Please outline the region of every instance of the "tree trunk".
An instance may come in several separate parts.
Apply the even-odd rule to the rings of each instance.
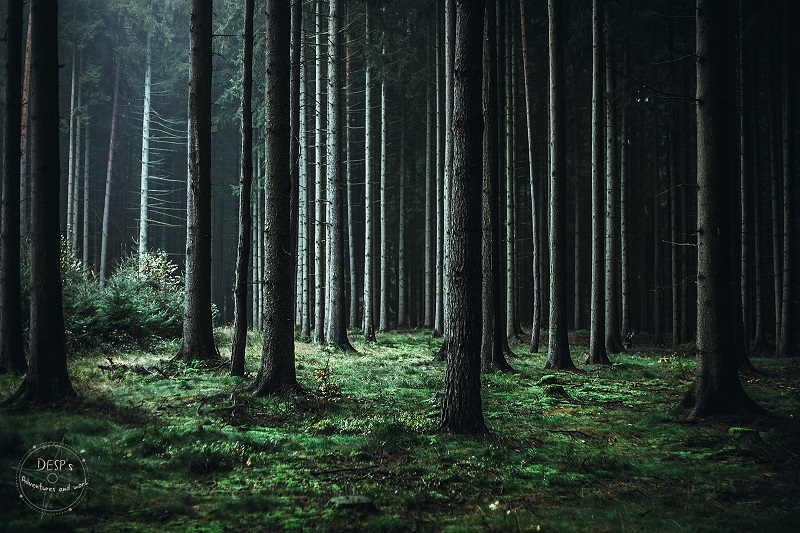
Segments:
[[[219,359],[219,354],[214,343],[211,307],[211,118],[212,92],[212,0],[191,0],[190,27],[189,121],[189,167],[187,205],[186,272],[183,337],[180,348],[175,358],[184,361]]]
[[[550,273],[550,299],[549,338],[548,357],[544,368],[560,370],[574,367],[569,350],[567,331],[566,250],[566,188],[567,183],[566,152],[566,110],[564,48],[564,25],[562,11],[563,4],[558,0],[548,0],[549,50],[549,73],[550,77],[549,92],[550,144],[550,219],[549,223]]]
[[[29,102],[31,59],[31,3],[29,2],[27,29],[26,36],[25,57],[23,69],[22,98],[22,110],[20,124],[20,168],[19,195],[20,210],[19,231],[21,238],[25,238],[28,232],[27,193],[27,153]]]
[[[424,300],[424,318],[423,325],[427,328],[433,328],[434,322],[434,291],[435,283],[434,279],[435,269],[434,247],[436,239],[433,233],[435,228],[435,185],[436,181],[435,170],[435,165],[433,160],[435,152],[432,148],[433,132],[435,128],[432,98],[430,84],[426,84],[426,136],[425,201],[425,229]],[[431,57],[433,48],[429,41],[428,46],[428,62],[433,63]]]
[[[481,317],[480,292],[473,290],[481,281],[480,263],[473,259],[480,255],[481,241],[481,156],[483,122],[481,116],[481,59],[484,4],[483,0],[462,0],[456,7],[453,83],[453,167],[451,189],[451,208],[447,236],[450,256],[447,260],[449,286],[447,292],[447,308],[451,314],[447,334],[447,366],[445,376],[445,391],[442,409],[441,428],[456,433],[484,433],[486,429],[482,412],[480,385],[480,353]]]
[[[372,132],[371,87],[372,67],[369,59],[365,59],[365,124],[364,131],[365,139],[364,143],[365,161],[365,216],[364,229],[365,233],[364,264],[364,297],[363,334],[367,342],[375,342],[373,303],[373,292],[374,270],[372,262],[373,246],[373,220],[372,147]],[[369,47],[371,39],[370,14],[370,2],[365,5],[366,12],[365,17],[365,46]]]
[[[354,151],[355,141],[354,133],[356,129],[354,108],[352,103],[351,76],[350,34],[345,30],[346,48],[345,112],[346,120],[346,166],[347,208],[349,255],[350,291],[348,324],[350,328],[356,328],[358,323],[358,273],[356,249],[355,212],[355,189],[354,181],[355,155]]]
[[[344,230],[342,222],[343,210],[343,194],[344,186],[342,178],[341,143],[342,137],[340,55],[342,22],[342,0],[330,0],[329,5],[328,46],[328,128],[327,151],[327,190],[330,251],[327,268],[330,274],[328,291],[330,295],[329,318],[327,329],[327,342],[339,350],[353,350],[347,337],[346,326],[346,310],[344,268]]]
[[[301,87],[300,64],[300,49],[302,45],[302,0],[293,0],[291,3],[290,18],[290,96],[289,100],[290,116],[290,168],[291,182],[290,205],[290,223],[291,245],[290,249],[293,267],[291,308],[293,317],[298,317],[299,302],[298,293],[300,271],[298,267],[299,209],[300,143],[300,93]]]
[[[541,283],[539,265],[539,253],[538,246],[540,235],[538,220],[538,206],[539,200],[536,191],[534,148],[533,135],[534,131],[533,120],[533,97],[529,71],[528,48],[524,0],[520,0],[519,4],[524,88],[525,92],[529,178],[531,198],[532,241],[532,293],[533,305],[530,349],[531,353],[536,353],[539,349],[541,327],[542,323],[541,308]]]
[[[696,20],[697,72],[697,98],[698,194],[698,299],[697,368],[694,382],[681,404],[692,409],[691,416],[698,417],[743,411],[754,412],[759,409],[744,391],[737,375],[737,363],[733,356],[733,338],[731,334],[734,313],[738,313],[731,301],[734,293],[730,280],[731,269],[730,252],[731,248],[729,187],[730,155],[735,149],[735,142],[730,131],[732,124],[732,87],[728,86],[728,50],[732,44],[726,38],[726,0],[698,0]]]
[[[514,113],[515,77],[513,55],[511,11],[509,2],[506,19],[506,37],[505,41],[506,49],[505,57],[506,65],[505,73],[506,77],[505,90],[505,153],[505,243],[506,247],[505,274],[506,290],[505,295],[506,325],[506,335],[509,340],[517,336],[518,329],[516,307],[515,235],[514,237],[515,223],[514,217],[515,211],[515,179],[515,151],[514,140],[515,117]]]
[[[590,342],[588,364],[610,364],[604,340],[606,325],[603,305],[604,287],[603,269],[604,245],[604,218],[603,206],[604,199],[603,156],[604,152],[603,141],[603,95],[605,62],[604,57],[603,28],[603,0],[593,0],[593,44],[592,77],[593,81],[592,98],[592,245]]]
[[[302,281],[301,296],[302,300],[301,335],[304,339],[310,338],[311,334],[312,312],[312,304],[311,299],[314,292],[311,287],[311,247],[313,228],[311,216],[311,174],[309,170],[309,146],[308,115],[307,110],[309,106],[307,95],[308,82],[307,48],[301,37],[300,56],[300,75],[301,81],[299,109],[300,107],[300,175],[299,175],[303,216],[303,223],[301,227],[301,249],[298,255],[298,259],[302,265]]]
[[[780,344],[782,299],[783,290],[782,284],[781,213],[780,186],[779,177],[781,173],[781,147],[779,139],[781,133],[780,116],[780,93],[775,80],[780,80],[779,47],[778,41],[780,34],[773,27],[780,17],[778,1],[769,4],[773,9],[767,11],[767,26],[764,32],[772,38],[768,38],[770,53],[768,61],[768,104],[770,163],[770,170],[772,241],[774,300],[774,314],[775,348]]]
[[[75,160],[73,183],[72,233],[71,247],[76,257],[78,253],[78,240],[79,206],[81,173],[80,159],[81,149],[81,137],[80,135],[82,122],[80,116],[76,116]],[[77,95],[77,108],[81,110],[82,102],[82,86],[81,79],[83,75],[83,50],[79,55],[79,69]],[[86,189],[83,194],[87,194]]]
[[[629,157],[629,122],[628,103],[626,99],[621,102],[621,124],[620,131],[621,137],[619,175],[619,193],[620,249],[620,280],[621,326],[620,330],[622,339],[627,339],[631,329],[631,287],[630,276],[631,272],[629,248],[630,244],[629,214],[630,208],[630,191],[628,163]],[[620,94],[625,95],[627,87],[628,65],[628,53],[627,48],[623,53],[623,86]]]
[[[0,221],[0,373],[20,374],[25,372],[27,364],[25,358],[22,324],[20,246],[19,222],[20,218],[20,193],[18,180],[21,155],[19,137],[22,109],[22,44],[23,0],[9,0],[7,4],[6,22],[4,119],[3,130],[2,217]]]
[[[316,156],[315,207],[315,319],[314,342],[318,344],[325,344],[326,289],[325,282],[325,257],[326,231],[324,216],[325,210],[325,196],[323,188],[324,148],[323,132],[326,127],[323,120],[323,110],[324,100],[322,71],[323,67],[323,45],[325,36],[322,30],[323,5],[321,0],[316,1],[316,96],[315,100],[316,126]]]
[[[102,226],[99,284],[102,290],[105,286],[108,258],[108,240],[110,215],[111,185],[112,183],[117,117],[119,104],[119,92],[121,68],[123,59],[122,46],[125,40],[124,18],[120,17],[119,22],[119,48],[117,52],[111,122],[106,174],[103,217]]]
[[[90,204],[90,188],[89,177],[90,147],[89,122],[87,118],[84,127],[85,143],[84,152],[83,175],[83,186],[84,190],[83,205],[83,248],[82,263],[84,270],[88,272],[90,269],[89,250],[90,218],[89,214]]]
[[[149,155],[151,100],[152,58],[151,45],[151,33],[148,31],[146,49],[146,68],[144,86],[143,120],[142,127],[142,148],[141,153],[142,163],[141,167],[140,200],[139,237],[138,249],[140,257],[147,252],[148,246],[147,238],[148,228],[148,209]]]
[[[76,64],[77,54],[74,44],[73,46],[71,64],[71,78],[70,99],[69,122],[68,157],[67,190],[66,241],[71,244],[73,233],[75,229],[72,224],[73,220],[73,210],[78,205],[74,196],[74,184],[76,179],[75,172],[75,162],[77,155],[75,152],[75,132],[76,98],[77,73]],[[73,15],[73,23],[75,18]]]
[[[440,338],[444,332],[444,240],[445,236],[444,217],[445,200],[444,195],[444,185],[447,172],[445,166],[445,129],[447,125],[445,110],[445,79],[444,64],[445,58],[443,30],[444,26],[440,18],[442,11],[437,8],[436,55],[437,138],[436,143],[437,169],[436,190],[436,246],[435,257],[436,261],[435,306],[434,328],[433,335]]]
[[[268,154],[266,172],[266,207],[264,232],[266,262],[264,286],[263,336],[261,364],[258,374],[251,388],[256,395],[282,394],[298,389],[295,367],[293,316],[292,311],[293,287],[285,281],[294,275],[294,258],[287,251],[291,249],[291,220],[285,215],[290,210],[292,188],[290,150],[290,137],[286,134],[290,129],[290,40],[291,18],[290,3],[280,0],[267,0],[266,9],[266,149]]]
[[[406,244],[406,177],[404,145],[405,143],[405,131],[403,115],[401,112],[400,127],[400,167],[399,172],[400,183],[398,243],[398,256],[397,260],[398,264],[397,301],[397,326],[400,328],[407,326],[407,303]]]
[[[797,355],[797,325],[795,304],[796,262],[795,224],[794,215],[795,203],[794,182],[797,177],[794,170],[795,134],[794,100],[795,96],[796,72],[795,54],[796,50],[794,30],[788,20],[794,20],[797,13],[796,7],[787,0],[783,0],[782,32],[783,50],[782,89],[783,105],[782,114],[783,188],[783,249],[782,294],[780,333],[776,349],[776,355],[782,357],[793,357]]]
[[[30,85],[31,153],[32,169],[31,176],[30,283],[29,366],[23,382],[7,403],[52,404],[75,395],[68,375],[62,297],[62,284],[60,272],[59,189],[60,175],[58,158],[51,155],[59,153],[58,50],[58,3],[45,0],[31,0],[30,15],[34,22],[31,26],[31,72]]]
[[[381,144],[380,167],[380,196],[379,200],[380,206],[380,295],[379,318],[379,331],[385,331],[389,329],[389,288],[388,215],[386,154],[387,124],[386,112],[387,108],[386,89],[386,81],[381,82],[381,100],[380,104],[381,114]]]
[[[245,352],[247,336],[247,316],[246,305],[248,270],[252,230],[251,197],[253,167],[252,156],[253,132],[252,109],[252,66],[254,33],[253,32],[254,0],[246,0],[244,15],[243,62],[241,104],[241,164],[239,186],[239,221],[237,253],[235,271],[234,298],[235,315],[234,320],[231,359],[231,376],[244,376],[245,364]]]

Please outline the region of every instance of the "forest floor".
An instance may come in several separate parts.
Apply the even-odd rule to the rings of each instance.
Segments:
[[[754,359],[758,372],[744,377],[746,391],[771,413],[769,418],[685,420],[673,410],[691,382],[695,358],[680,351],[641,346],[614,357],[612,367],[585,366],[585,331],[572,334],[573,356],[581,371],[568,373],[543,370],[545,350],[530,356],[524,344],[511,344],[518,355],[509,360],[518,373],[483,376],[483,410],[492,435],[477,438],[438,433],[444,365],[432,359],[439,345],[426,331],[379,334],[378,344],[354,343],[357,353],[339,353],[297,342],[298,377],[307,393],[285,398],[256,398],[245,392],[259,364],[260,342],[255,333],[248,340],[247,379],[231,378],[225,369],[168,363],[178,344],[165,342],[158,350],[97,351],[72,357],[69,369],[79,398],[50,412],[0,412],[0,530],[81,531],[308,531],[796,531],[800,522],[800,359]],[[51,516],[26,507],[17,488],[17,465],[34,444],[62,441],[82,456],[88,470],[88,492],[72,512]],[[373,499],[375,509],[354,510],[329,504],[332,496],[360,494]],[[21,379],[1,376],[0,396],[8,397]],[[230,329],[216,331],[220,353],[230,353]]]

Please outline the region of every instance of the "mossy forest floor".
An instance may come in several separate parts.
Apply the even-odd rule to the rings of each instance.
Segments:
[[[72,357],[69,370],[80,398],[49,412],[0,412],[0,530],[17,531],[307,531],[797,531],[800,526],[800,360],[754,359],[758,372],[744,377],[746,391],[773,414],[770,418],[686,421],[672,411],[692,380],[695,357],[660,348],[634,346],[628,354],[614,355],[611,369],[585,365],[585,331],[572,334],[573,356],[581,371],[567,374],[543,370],[545,350],[530,356],[524,344],[511,344],[518,356],[509,359],[518,373],[483,376],[484,413],[492,435],[476,438],[438,433],[444,365],[432,360],[439,345],[427,332],[382,333],[377,344],[354,343],[358,353],[339,353],[297,342],[298,378],[308,393],[288,398],[254,398],[245,391],[259,364],[260,341],[254,333],[248,341],[247,379],[231,378],[225,370],[167,364],[178,344],[164,343],[157,351],[99,351]],[[61,440],[82,455],[88,468],[89,491],[72,513],[44,516],[25,506],[18,496],[15,469],[26,452],[35,444]],[[355,511],[328,504],[332,497],[350,494],[372,497],[376,510]],[[21,379],[1,376],[0,397],[11,395]],[[216,332],[221,353],[230,353],[230,329]]]

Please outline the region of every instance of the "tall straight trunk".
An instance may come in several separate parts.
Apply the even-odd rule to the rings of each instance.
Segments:
[[[253,328],[260,330],[261,320],[261,273],[260,262],[262,254],[261,247],[261,238],[263,225],[263,221],[261,215],[263,205],[261,201],[262,165],[261,150],[257,148],[256,153],[257,160],[255,173],[256,179],[252,192],[254,196],[252,204],[253,218],[252,243],[253,256],[252,259],[252,301],[252,317]]]
[[[604,150],[604,138],[603,134],[604,118],[603,92],[605,67],[603,33],[603,0],[593,0],[593,15],[592,106],[592,227],[590,345],[587,363],[596,364],[609,364],[605,342],[606,316],[603,308],[604,286],[603,270],[604,244],[603,240],[604,228],[604,180],[603,176]]]
[[[450,218],[451,202],[451,185],[453,173],[453,130],[454,66],[456,22],[456,7],[455,0],[445,0],[445,59],[444,64],[445,84],[445,101],[444,105],[445,115],[445,138],[443,198],[444,202],[443,211],[443,228],[444,232],[443,243],[443,317],[442,322],[444,343],[441,354],[444,355],[449,337],[449,328],[451,313],[448,303],[450,300],[448,295],[450,280],[448,273],[450,269],[449,264],[450,257],[449,238],[448,234],[451,229]]]
[[[754,413],[759,410],[743,389],[738,377],[732,336],[733,318],[740,311],[734,307],[731,279],[731,205],[729,192],[731,164],[736,142],[730,129],[735,129],[733,122],[734,93],[730,83],[728,51],[733,43],[728,41],[726,0],[698,0],[696,20],[697,119],[698,259],[698,301],[697,368],[694,382],[681,404],[690,409],[692,416],[705,416],[743,411]]]
[[[526,110],[527,140],[531,202],[532,240],[532,280],[533,306],[530,350],[532,354],[539,351],[540,331],[542,323],[541,308],[541,283],[539,265],[539,253],[538,246],[540,235],[538,220],[538,206],[539,200],[536,191],[536,178],[533,135],[534,131],[533,120],[533,98],[529,70],[525,9],[524,8],[525,0],[520,0],[519,4],[523,74]]]
[[[253,131],[252,110],[252,66],[254,33],[253,29],[254,7],[254,0],[246,0],[244,15],[243,62],[241,104],[241,164],[239,180],[239,216],[238,239],[234,288],[234,304],[235,310],[231,358],[231,376],[243,376],[245,368],[245,353],[247,333],[247,316],[246,305],[248,270],[252,230],[251,197],[253,165],[252,158]],[[150,98],[147,91],[146,98]],[[148,73],[150,64],[148,60]]]
[[[678,152],[677,115],[674,110],[669,113],[672,118],[668,140],[669,150],[667,156],[669,160],[668,164],[669,174],[669,224],[670,258],[671,318],[671,346],[678,346],[681,342],[680,315],[680,274],[678,236],[679,211],[678,200],[678,189],[682,186],[679,182],[678,175]]]
[[[300,273],[298,257],[299,223],[300,153],[300,101],[301,79],[300,49],[302,45],[302,0],[292,0],[290,14],[290,78],[289,97],[290,119],[290,176],[291,182],[290,205],[290,223],[291,245],[290,250],[294,272],[292,279],[292,297],[291,304],[293,317],[298,317],[297,323],[299,326],[299,319],[298,310],[300,306],[298,295],[298,289],[300,285],[298,277]]]
[[[569,350],[567,331],[566,250],[566,228],[567,224],[566,207],[567,172],[566,149],[566,106],[564,52],[564,26],[562,10],[563,4],[558,0],[548,0],[549,72],[550,166],[550,210],[549,233],[550,257],[550,299],[548,356],[545,368],[562,370],[574,367]]]
[[[314,228],[312,222],[311,197],[311,174],[309,170],[309,150],[308,111],[309,106],[307,94],[308,84],[307,49],[306,44],[301,44],[300,49],[301,80],[300,97],[300,174],[299,178],[302,195],[303,224],[301,229],[302,247],[300,260],[302,265],[302,281],[301,296],[303,301],[301,323],[301,336],[306,339],[311,336],[312,310],[311,299],[314,293],[311,286],[312,281],[311,272],[312,235]]]
[[[75,126],[75,160],[73,172],[73,197],[72,220],[71,224],[72,228],[72,236],[71,246],[76,258],[78,253],[79,230],[79,212],[81,173],[80,157],[81,151],[81,131],[82,121],[80,115],[77,115]],[[82,86],[81,79],[83,75],[83,50],[79,55],[79,71],[77,83],[77,108],[81,110],[82,102]]]
[[[435,186],[436,180],[434,158],[435,152],[432,148],[434,124],[434,114],[430,84],[426,84],[426,114],[425,205],[425,233],[424,250],[425,254],[424,273],[424,316],[423,325],[427,328],[432,328],[434,323],[434,307],[435,268],[434,247],[436,239],[433,233],[435,228]],[[432,62],[431,58],[433,46],[428,42],[428,62]]]
[[[605,36],[606,58],[606,213],[605,242],[605,341],[607,353],[619,353],[623,351],[620,335],[619,304],[619,245],[620,235],[619,212],[619,187],[617,137],[617,123],[616,102],[617,98],[616,81],[616,70],[614,46],[610,35],[608,14],[606,11],[606,27]]]
[[[506,119],[505,124],[505,184],[505,202],[506,214],[505,218],[506,270],[505,280],[506,284],[506,336],[510,339],[518,334],[515,264],[516,260],[515,247],[515,193],[515,161],[514,130],[515,126],[514,113],[515,79],[512,36],[512,11],[509,3],[506,19],[505,59],[506,63],[505,104]]]
[[[662,316],[661,251],[662,244],[661,227],[661,209],[660,190],[661,186],[660,177],[656,165],[654,165],[652,177],[654,181],[653,188],[653,244],[654,248],[653,257],[653,272],[654,310],[653,314],[654,318],[654,330],[655,342],[663,345]],[[652,135],[653,149],[653,157],[658,161],[658,134],[654,131]]]
[[[581,162],[578,151],[578,144],[576,141],[574,150],[576,167],[574,185],[574,198],[575,202],[574,215],[574,237],[573,241],[574,257],[574,304],[573,308],[574,318],[574,322],[573,326],[576,330],[581,328],[582,324],[582,298],[583,294],[582,290],[581,277],[582,270],[581,265],[582,258],[581,249],[582,242],[581,237],[582,226],[581,219],[581,212],[583,205],[580,196],[580,185],[582,177],[579,168]]]
[[[628,162],[629,158],[629,115],[627,101],[622,101],[621,106],[621,122],[620,133],[621,139],[619,173],[619,198],[620,246],[620,288],[621,322],[620,332],[623,339],[627,339],[631,328],[631,262],[629,250],[630,242],[629,214],[630,208],[630,191]],[[623,86],[620,94],[626,94],[628,70],[628,53],[627,48],[623,53]]]
[[[751,238],[749,220],[751,209],[750,203],[753,192],[750,187],[751,177],[750,145],[751,141],[749,127],[750,113],[747,107],[750,105],[749,88],[746,78],[747,62],[744,42],[746,38],[744,17],[745,13],[744,1],[740,1],[738,5],[738,45],[737,87],[738,123],[739,174],[740,182],[739,200],[740,214],[741,242],[740,267],[740,286],[742,305],[743,336],[747,354],[749,351],[751,338],[750,287],[749,279]]]
[[[753,233],[753,272],[755,291],[755,319],[751,355],[758,357],[762,357],[768,354],[768,348],[765,331],[765,308],[766,300],[764,262],[763,256],[764,250],[763,244],[762,197],[763,182],[758,171],[760,167],[758,144],[752,141],[746,146],[750,151],[751,170],[750,174],[751,180],[750,188],[752,195]],[[760,131],[759,121],[750,113],[749,120],[749,136],[751,140],[758,139]],[[750,102],[754,103],[758,98],[752,88],[748,93],[750,97]],[[753,71],[753,67],[749,66],[748,75]]]
[[[441,337],[444,333],[444,240],[445,236],[444,213],[445,202],[444,193],[444,185],[446,177],[445,158],[445,130],[447,123],[445,113],[445,80],[444,63],[445,59],[442,10],[437,4],[436,57],[436,104],[437,126],[436,153],[436,246],[435,257],[436,261],[435,306],[434,328],[433,335]]]
[[[450,219],[447,235],[449,256],[446,261],[448,273],[447,308],[451,316],[446,327],[447,363],[441,421],[441,428],[456,433],[484,433],[486,429],[481,405],[479,344],[481,332],[480,293],[473,289],[481,282],[480,263],[474,259],[479,256],[481,245],[481,227],[480,216],[481,150],[483,122],[481,116],[481,58],[484,5],[483,0],[465,0],[458,3],[455,14],[455,40],[454,67],[452,74],[453,114],[453,158]]]
[[[679,191],[680,204],[682,213],[681,220],[681,234],[683,239],[687,244],[691,244],[692,236],[691,227],[696,221],[690,209],[689,202],[696,203],[694,197],[690,198],[691,194],[687,183],[690,182],[691,171],[693,160],[691,156],[690,135],[690,119],[689,106],[683,105],[680,114],[679,143],[683,151],[681,159],[681,174],[684,184]],[[693,274],[690,262],[690,246],[681,246],[680,254],[681,268],[682,291],[680,300],[681,308],[680,322],[681,326],[681,337],[685,342],[692,340],[694,323],[691,317],[691,309],[695,307],[692,292],[694,284],[687,282]],[[689,87],[688,74],[684,74],[684,95],[690,91]]]
[[[354,152],[356,123],[352,100],[351,53],[349,45],[350,37],[349,31],[345,31],[346,44],[345,49],[346,72],[345,89],[346,159],[347,214],[348,226],[349,260],[350,288],[348,323],[350,328],[356,328],[358,323],[358,274],[357,269],[355,219],[355,175],[355,156]]]
[[[23,0],[9,0],[7,4],[5,33],[6,37],[5,63],[4,67],[5,81],[3,137],[2,211],[0,221],[0,373],[22,374],[26,369],[22,326],[20,246],[19,221],[20,217],[19,178],[20,157],[21,153],[18,134],[20,130],[22,109],[22,44]]]
[[[340,61],[343,0],[329,0],[328,45],[328,98],[327,179],[328,221],[330,225],[328,235],[330,253],[327,266],[329,273],[330,284],[327,289],[330,295],[329,318],[326,333],[328,343],[340,350],[352,350],[346,331],[346,310],[344,268],[344,230],[342,222],[344,208],[343,195],[344,187],[342,172],[341,148],[342,134],[341,105],[341,82]]]
[[[398,246],[398,255],[397,259],[398,265],[397,292],[397,327],[405,327],[407,324],[407,306],[406,249],[406,197],[406,177],[404,145],[405,141],[405,134],[404,121],[401,112],[400,135],[400,165],[399,174],[400,184],[399,211]]]
[[[267,0],[266,7],[266,142],[267,159],[266,178],[265,248],[268,266],[265,270],[263,337],[260,370],[251,388],[256,395],[278,394],[296,390],[298,386],[296,378],[292,313],[293,287],[286,281],[294,275],[294,258],[287,252],[292,246],[292,222],[286,215],[290,210],[292,185],[290,151],[291,139],[285,133],[290,130],[290,40],[291,18],[290,3],[283,0]]]
[[[90,213],[90,186],[89,173],[90,151],[89,120],[87,119],[84,124],[84,134],[85,138],[84,147],[83,178],[83,187],[84,191],[83,202],[83,228],[82,265],[84,270],[88,272],[90,269],[89,248],[90,220],[89,211]]]
[[[77,203],[74,197],[75,167],[75,161],[76,157],[75,148],[75,131],[77,71],[76,66],[77,52],[73,44],[71,64],[71,77],[69,123],[68,158],[67,188],[66,238],[68,243],[72,244],[72,236],[75,229],[72,224],[72,215]]]
[[[781,201],[780,196],[781,152],[780,137],[781,133],[780,104],[780,92],[775,80],[780,80],[781,73],[779,61],[779,43],[775,42],[779,39],[780,32],[773,31],[773,27],[779,19],[780,15],[778,2],[773,2],[768,5],[773,8],[767,11],[765,34],[768,38],[768,45],[770,52],[768,63],[768,86],[767,90],[768,104],[768,119],[770,163],[771,215],[773,271],[773,291],[775,344],[776,349],[780,341],[782,301],[782,261],[783,255],[781,245]]]
[[[498,119],[497,78],[497,0],[487,0],[485,12],[483,66],[483,167],[482,240],[482,310],[481,370],[486,373],[498,371],[514,371],[505,358],[504,349],[505,332],[502,328],[502,277],[499,271],[500,248],[499,207]]]
[[[325,247],[326,243],[325,208],[325,197],[323,185],[324,173],[324,146],[323,133],[326,127],[323,118],[324,93],[323,88],[323,49],[325,36],[322,30],[323,7],[322,0],[316,0],[316,87],[315,110],[316,130],[315,159],[316,163],[315,196],[315,317],[314,343],[325,344],[326,288]]]
[[[795,135],[794,99],[796,95],[795,85],[797,80],[795,57],[797,50],[794,28],[790,26],[789,20],[795,20],[797,8],[787,0],[783,0],[782,32],[783,64],[781,81],[783,102],[782,118],[783,186],[783,250],[782,295],[780,334],[776,348],[776,355],[783,357],[797,356],[797,316],[795,298],[796,269],[795,214],[795,190],[794,182],[797,178],[794,167]]]
[[[387,124],[386,112],[387,108],[386,89],[386,81],[381,82],[381,99],[380,104],[381,130],[380,134],[381,142],[380,171],[380,282],[379,331],[385,331],[389,329],[389,288],[388,215],[387,183],[386,154]]]
[[[32,170],[31,174],[30,283],[29,365],[24,380],[8,402],[46,404],[52,404],[75,395],[68,373],[63,311],[62,286],[60,271],[59,190],[60,175],[58,158],[51,155],[59,153],[58,50],[58,2],[43,0],[31,0],[30,16],[35,21],[31,26],[31,77],[30,82],[31,152]]]
[[[147,252],[148,246],[147,238],[148,230],[148,208],[149,198],[148,194],[149,172],[150,117],[151,113],[151,94],[152,64],[151,33],[148,31],[146,49],[146,68],[144,86],[144,97],[143,110],[141,164],[140,199],[139,236],[138,248],[140,256]],[[249,203],[247,207],[249,212]]]
[[[211,248],[211,117],[212,93],[212,32],[213,0],[192,0],[190,19],[189,123],[189,161],[187,207],[186,270],[183,337],[176,359],[186,361],[220,358],[214,342],[211,306]]]
[[[363,333],[366,341],[375,341],[373,304],[374,300],[373,295],[374,270],[373,265],[373,207],[372,160],[373,155],[372,146],[372,108],[371,88],[372,68],[369,59],[365,59],[365,124],[364,131],[365,139],[364,143],[365,193],[364,207],[365,213],[364,229],[365,233],[364,250],[364,284],[363,303],[364,307],[363,316]],[[365,45],[369,47],[371,39],[370,14],[370,3],[366,2],[365,11]]]
[[[119,48],[117,52],[112,110],[109,145],[107,161],[103,216],[102,223],[101,250],[99,280],[101,290],[105,287],[107,265],[108,259],[108,240],[110,216],[110,206],[116,132],[117,118],[119,103],[119,92],[121,68],[123,58],[122,47],[125,37],[124,19],[119,17],[118,38]]]
[[[20,145],[19,198],[20,208],[19,231],[21,238],[26,237],[28,232],[27,191],[27,152],[29,104],[30,75],[31,65],[31,1],[29,5],[25,51],[25,57],[23,69],[22,98],[20,129]]]

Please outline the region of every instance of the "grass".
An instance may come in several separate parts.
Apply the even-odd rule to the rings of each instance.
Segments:
[[[379,334],[379,342],[366,344],[351,334],[357,353],[341,353],[297,342],[297,376],[308,393],[286,398],[254,398],[245,391],[259,365],[260,341],[255,333],[248,339],[246,379],[232,378],[222,370],[166,363],[178,344],[164,343],[153,351],[99,351],[72,358],[69,371],[81,398],[52,412],[0,412],[0,459],[7,473],[0,477],[0,528],[12,531],[188,531],[309,531],[793,531],[800,520],[800,362],[796,360],[755,359],[761,373],[745,377],[748,392],[775,415],[768,420],[681,420],[671,411],[692,381],[694,358],[663,349],[636,347],[638,351],[615,356],[612,369],[582,365],[579,374],[543,371],[545,353],[529,355],[524,344],[511,344],[519,355],[509,360],[518,372],[483,376],[484,413],[492,434],[478,439],[438,433],[444,365],[432,361],[439,344],[426,331]],[[86,458],[90,491],[74,512],[56,516],[39,515],[19,502],[14,468],[33,444],[62,440]],[[358,493],[372,498],[378,510],[361,512],[329,506],[330,497]],[[574,336],[573,359],[582,364],[586,351],[580,332]],[[20,379],[0,375],[0,395],[8,396]],[[216,331],[221,353],[230,352],[230,329]]]

